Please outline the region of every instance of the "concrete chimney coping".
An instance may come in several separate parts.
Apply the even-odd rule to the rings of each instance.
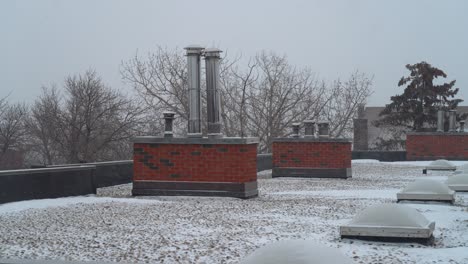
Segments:
[[[211,138],[202,137],[196,138],[169,138],[150,136],[140,136],[132,139],[133,143],[140,143],[163,144],[258,144],[260,139],[253,137],[243,137],[245,138],[237,137]]]
[[[303,138],[274,138],[273,137],[272,142],[325,142],[344,143],[351,143],[351,139],[345,138],[317,138],[309,137],[305,137]]]

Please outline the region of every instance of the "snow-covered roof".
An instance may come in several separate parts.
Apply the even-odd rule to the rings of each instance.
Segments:
[[[455,191],[468,191],[468,173],[462,173],[464,174],[460,174],[454,175],[448,178],[446,182],[449,188]]]
[[[284,263],[293,264],[352,264],[351,260],[344,256],[338,249],[325,246],[312,241],[304,240],[285,240],[272,243],[258,249],[242,261],[241,264],[286,264]]]
[[[456,166],[454,164],[447,160],[441,159],[431,162],[426,168],[428,169],[437,170],[455,170],[456,168]]]

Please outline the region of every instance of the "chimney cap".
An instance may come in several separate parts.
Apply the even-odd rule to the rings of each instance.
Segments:
[[[200,54],[204,49],[205,48],[199,45],[193,44],[194,45],[190,45],[184,48],[186,51],[187,49],[187,54]]]
[[[163,113],[163,118],[170,118],[174,119],[175,113],[175,112],[166,111],[164,112]]]
[[[204,50],[205,56],[206,57],[219,57],[219,54],[224,51],[217,48],[207,48]]]

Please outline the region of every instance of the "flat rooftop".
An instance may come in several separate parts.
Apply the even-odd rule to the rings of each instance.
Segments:
[[[420,211],[428,220],[436,222],[434,245],[427,246],[418,244],[378,242],[340,239],[339,226],[349,222],[358,212],[373,204],[396,202],[396,194],[409,183],[420,178],[425,178],[445,181],[452,172],[442,171],[429,171],[427,176],[422,174],[422,168],[431,162],[401,162],[387,163],[368,160],[353,161],[353,179],[333,179],[271,178],[271,171],[259,172],[259,197],[247,200],[233,198],[179,197],[131,197],[131,184],[122,185],[99,189],[97,196],[86,196],[18,202],[0,205],[0,258],[25,259],[52,259],[56,260],[158,263],[236,263],[259,247],[273,241],[291,239],[312,239],[331,247],[337,247],[357,263],[468,263],[468,193],[457,193],[454,205],[439,203],[404,203]],[[459,161],[454,165],[460,165],[468,163]]]

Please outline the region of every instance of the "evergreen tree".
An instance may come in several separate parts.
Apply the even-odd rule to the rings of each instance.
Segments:
[[[444,111],[455,109],[459,103],[464,100],[458,99],[451,99],[458,93],[459,89],[454,87],[456,81],[454,80],[448,83],[444,83],[439,85],[434,84],[434,80],[440,77],[444,78],[448,77],[443,71],[424,61],[413,65],[408,64],[406,67],[410,72],[409,77],[402,77],[398,83],[398,87],[407,85],[402,95],[396,95],[391,97],[391,103],[386,106],[379,116],[382,117],[374,123],[377,126],[401,126],[414,131],[419,131],[429,126],[435,126],[437,119],[436,114],[439,109],[446,110]]]

